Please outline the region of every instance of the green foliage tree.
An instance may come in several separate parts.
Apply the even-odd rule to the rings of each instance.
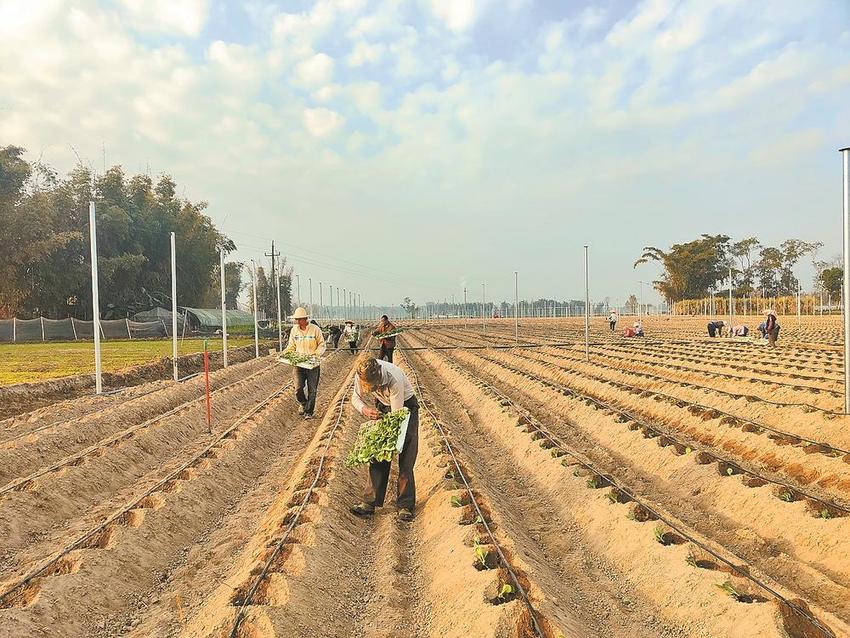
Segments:
[[[727,276],[730,259],[729,237],[725,235],[704,235],[699,239],[682,244],[674,244],[667,252],[655,247],[644,247],[642,254],[635,263],[634,267],[650,261],[657,261],[663,266],[662,278],[653,282],[655,288],[667,299],[699,298],[704,296]]]
[[[405,297],[401,306],[403,310],[407,313],[410,319],[415,319],[417,314],[418,308],[417,306],[409,297]]]
[[[216,229],[205,212],[206,202],[194,203],[176,196],[176,183],[165,174],[155,184],[149,176],[139,174],[129,179],[118,165],[96,177],[85,167],[77,167],[62,180],[47,166],[25,162],[21,147],[9,146],[0,148],[0,224],[7,253],[0,267],[0,310],[5,314],[90,317],[91,309],[88,210],[90,200],[97,203],[100,298],[104,317],[123,317],[154,305],[170,305],[170,232],[176,232],[178,303],[187,306],[201,306],[218,289],[217,270],[220,249],[231,253],[236,245]]]
[[[836,295],[840,293],[843,282],[843,267],[829,267],[822,270],[820,274],[820,282],[823,286],[824,292],[828,292]]]

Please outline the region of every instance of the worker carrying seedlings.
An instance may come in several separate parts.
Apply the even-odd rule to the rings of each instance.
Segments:
[[[295,352],[302,355],[312,355],[320,358],[326,351],[326,344],[320,328],[314,324],[308,323],[309,316],[303,307],[298,307],[292,316],[296,323],[290,331],[288,342],[284,352]],[[314,410],[320,375],[320,365],[310,369],[297,366],[293,366],[296,389],[296,398],[300,405],[299,412],[306,419],[312,418]]]
[[[345,321],[345,326],[343,330],[342,335],[347,341],[349,345],[350,353],[355,355],[358,341],[358,332],[352,320]]]
[[[328,342],[334,349],[338,349],[338,344],[340,337],[342,333],[342,329],[337,325],[331,325],[328,329]]]
[[[707,324],[709,337],[722,337],[722,331],[725,326],[725,321],[720,320],[718,321],[712,321]]]
[[[618,320],[618,316],[616,311],[612,311],[608,318],[609,326],[612,333],[616,330],[616,324]]]
[[[379,359],[393,363],[393,353],[396,342],[395,336],[385,338],[381,338],[380,347]],[[377,327],[373,332],[373,336],[378,336],[384,333],[388,333],[397,329],[397,328],[389,319],[387,315],[383,314]]]
[[[777,318],[773,310],[766,310],[765,332],[768,338],[770,347],[775,347],[779,332],[780,327],[778,323]]]
[[[402,450],[398,458],[398,475],[397,494],[398,520],[409,521],[413,519],[416,499],[415,490],[414,469],[418,448],[418,404],[412,385],[402,370],[394,364],[368,356],[362,359],[358,365],[352,395],[352,406],[369,420],[405,407],[410,411],[410,417]],[[391,468],[390,460],[369,463],[369,480],[362,502],[352,507],[351,512],[358,516],[368,516],[374,513],[376,507],[383,506]],[[370,393],[375,394],[375,407],[368,407],[363,397]]]

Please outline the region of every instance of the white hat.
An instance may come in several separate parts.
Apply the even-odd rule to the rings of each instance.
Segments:
[[[293,319],[305,319],[309,317],[308,313],[306,311],[303,307],[298,307],[294,312],[292,316]]]

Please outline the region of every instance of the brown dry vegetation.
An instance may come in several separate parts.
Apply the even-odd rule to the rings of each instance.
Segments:
[[[704,318],[646,318],[647,339],[625,339],[595,322],[589,361],[584,360],[582,320],[524,320],[520,332],[526,347],[513,348],[513,321],[465,322],[410,326],[400,340],[399,362],[416,384],[421,403],[416,520],[397,523],[391,501],[368,521],[347,512],[363,488],[364,472],[345,469],[341,462],[362,420],[348,405],[353,357],[337,352],[324,364],[315,421],[298,417],[288,369],[265,357],[213,372],[213,433],[205,423],[201,380],[150,383],[125,391],[119,400],[72,399],[0,421],[0,636],[293,636],[448,637],[603,636],[824,638],[850,635],[850,430],[841,410],[842,368],[837,318],[784,318],[780,347],[773,351],[753,341],[703,338]]]

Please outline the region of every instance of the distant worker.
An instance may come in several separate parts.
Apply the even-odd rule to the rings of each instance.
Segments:
[[[350,353],[355,355],[358,341],[358,333],[353,321],[347,320],[345,323],[345,327],[342,333],[349,345]]]
[[[731,331],[730,336],[735,337],[747,337],[749,333],[749,328],[745,325],[738,325],[732,327]]]
[[[380,344],[380,351],[378,359],[384,360],[393,363],[393,353],[397,339],[394,337],[382,338]],[[390,321],[387,315],[382,315],[381,319],[375,331],[373,331],[373,336],[377,336],[381,334],[395,330],[396,326]]]
[[[320,357],[326,352],[326,344],[320,328],[316,325],[308,322],[308,315],[304,307],[298,307],[291,317],[297,322],[290,331],[288,343],[283,352],[295,352],[299,354]],[[310,369],[293,366],[296,388],[296,398],[300,405],[299,412],[306,419],[312,418],[314,411],[320,375],[320,365]]]
[[[338,344],[342,331],[340,327],[336,325],[331,325],[328,329],[329,334],[327,339],[334,349],[338,349]]]
[[[766,313],[765,330],[768,337],[770,347],[775,347],[780,328],[775,314],[773,310],[768,310]]]
[[[616,311],[612,311],[609,316],[608,320],[611,332],[614,332],[616,328],[616,324],[618,320],[618,316]]]
[[[635,337],[643,337],[645,336],[644,331],[642,327],[642,322],[638,321],[633,324],[634,334]]]
[[[766,324],[767,326],[767,321],[765,320],[760,323],[758,327],[758,331],[759,331],[761,339],[766,339],[767,337],[767,331]]]
[[[708,332],[709,337],[722,337],[722,331],[725,326],[725,321],[712,321],[707,324]]]
[[[382,415],[407,407],[410,411],[410,417],[402,450],[398,459],[397,505],[399,521],[409,521],[413,519],[416,501],[414,467],[418,450],[418,404],[412,385],[399,366],[369,356],[364,358],[358,365],[353,387],[352,404],[355,409],[368,419],[377,419]],[[363,501],[350,509],[357,516],[368,516],[374,513],[376,507],[383,506],[391,469],[391,461],[382,461],[369,464],[369,482]],[[375,394],[375,408],[367,406],[363,397],[370,392]]]

